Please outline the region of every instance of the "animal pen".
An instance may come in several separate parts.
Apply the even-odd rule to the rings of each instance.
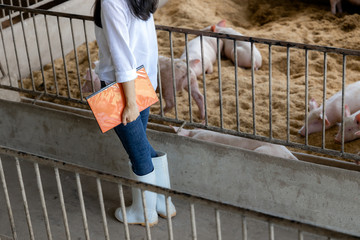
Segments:
[[[149,125],[149,137],[155,146],[168,149],[174,160],[168,164],[179,169],[178,173],[170,170],[173,190],[137,182],[128,178],[125,172],[127,162],[125,158],[119,163],[113,161],[120,150],[108,151],[114,145],[110,134],[100,135],[85,99],[86,94],[81,91],[83,74],[97,58],[93,32],[93,18],[89,16],[1,4],[0,47],[1,94],[12,101],[1,101],[0,166],[1,189],[0,206],[0,239],[213,239],[359,239],[359,167],[356,163],[360,160],[357,152],[347,151],[344,139],[336,148],[327,148],[330,137],[322,128],[320,143],[313,144],[307,131],[305,137],[295,141],[292,123],[293,111],[290,71],[292,51],[302,52],[304,59],[304,73],[303,106],[307,106],[309,102],[309,63],[314,52],[323,56],[323,71],[322,82],[323,104],[327,98],[327,61],[329,57],[340,58],[343,71],[340,91],[342,91],[342,115],[344,119],[344,98],[347,81],[346,69],[348,57],[358,59],[360,51],[201,31],[164,26],[156,26],[158,37],[166,37],[166,44],[159,46],[160,53],[175,58],[173,40],[179,37],[184,44],[180,47],[187,49],[188,39],[196,36],[216,38],[218,46],[222,39],[251,42],[251,50],[255,44],[266,46],[269,72],[266,78],[268,93],[257,92],[257,72],[252,68],[247,70],[251,97],[245,102],[249,107],[243,109],[241,77],[237,67],[232,67],[233,79],[224,79],[222,73],[224,68],[219,49],[216,72],[211,79],[205,72],[198,78],[205,100],[205,117],[203,121],[195,116],[196,110],[191,98],[191,91],[175,93],[175,107],[172,113],[164,113],[162,95],[159,90],[159,102],[153,107]],[[114,207],[128,203],[125,193],[133,186],[146,190],[150,190],[172,198],[178,210],[178,216],[159,221],[159,226],[144,228],[116,222],[111,212]],[[282,159],[226,146],[183,138],[172,133],[169,125],[203,129],[288,146],[300,161]],[[285,108],[277,109],[272,99],[277,90],[273,85],[272,56],[274,49],[285,57],[283,65],[286,89],[284,94]],[[258,125],[263,124],[264,118],[259,122],[257,101],[265,96],[260,105],[267,107],[267,131],[258,131]],[[222,118],[229,105],[233,105],[233,127]],[[272,117],[275,111],[282,112],[286,125],[278,127]],[[232,102],[228,103],[223,93],[224,85],[230,82],[233,95]],[[92,154],[92,147],[99,147],[97,141],[108,143],[109,147],[101,153]],[[211,85],[216,87],[217,99],[209,99],[207,93]],[[302,107],[301,117],[307,127],[308,108]],[[86,139],[91,139],[96,145],[84,146]],[[102,158],[99,163],[92,155]],[[197,176],[195,169],[204,171]],[[258,184],[250,187],[252,179]],[[274,134],[281,130],[285,135]],[[187,110],[178,110],[185,105]],[[340,126],[344,135],[343,122]],[[242,116],[248,121],[244,124]]]

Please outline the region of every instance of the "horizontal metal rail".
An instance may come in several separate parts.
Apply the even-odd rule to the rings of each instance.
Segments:
[[[246,218],[251,218],[270,223],[271,229],[274,224],[281,226],[297,229],[302,233],[309,233],[333,238],[341,240],[346,239],[350,240],[355,239],[360,239],[360,236],[356,236],[345,232],[338,231],[314,225],[304,222],[296,221],[282,217],[263,213],[253,210],[218,201],[211,200],[183,192],[144,183],[138,182],[134,180],[110,174],[93,169],[91,169],[67,163],[54,159],[35,155],[30,153],[19,151],[2,146],[0,146],[0,154],[10,156],[16,159],[20,159],[32,162],[35,166],[39,165],[51,167],[56,171],[59,169],[74,172],[78,176],[79,174],[95,178],[99,187],[99,180],[103,180],[127,186],[139,188],[144,191],[146,190],[169,196],[187,201],[192,204],[203,204],[216,209],[217,235],[221,235],[220,227],[219,210],[229,211],[230,212],[240,214],[243,218],[243,224],[246,224]],[[39,183],[41,185],[40,172],[37,173]],[[103,204],[102,195],[99,193],[100,200],[100,204]],[[2,175],[3,168],[0,164],[0,178]],[[97,189],[101,193],[101,186]],[[242,232],[246,235],[246,230]],[[192,221],[192,225],[196,224]],[[192,233],[196,235],[196,231]],[[79,181],[78,184],[82,184]]]

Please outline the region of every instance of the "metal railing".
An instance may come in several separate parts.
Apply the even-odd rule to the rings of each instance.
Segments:
[[[57,227],[56,232],[62,231],[63,239],[79,238],[92,239],[110,239],[110,235],[120,239],[118,223],[114,224],[118,227],[112,228],[113,220],[106,212],[110,201],[104,201],[104,192],[102,187],[107,182],[115,184],[108,190],[113,196],[117,191],[119,199],[114,199],[115,205],[119,204],[125,214],[124,187],[135,187],[141,189],[142,194],[145,190],[165,195],[167,199],[171,197],[173,201],[181,202],[183,207],[176,205],[179,212],[188,212],[189,220],[184,219],[184,224],[173,226],[172,219],[168,216],[165,223],[158,223],[164,225],[163,231],[167,233],[167,239],[183,239],[187,236],[192,239],[221,239],[226,233],[231,235],[231,239],[239,239],[248,240],[254,229],[250,229],[248,225],[252,220],[256,220],[266,225],[262,239],[268,239],[275,240],[281,235],[276,227],[280,226],[292,230],[291,239],[302,239],[309,234],[318,237],[327,237],[327,239],[360,239],[360,237],[326,228],[267,214],[190,194],[136,181],[59,161],[55,159],[47,158],[24,152],[20,152],[6,147],[0,147],[0,176],[2,190],[5,204],[0,204],[0,214],[7,212],[9,229],[11,233],[10,239],[35,239],[39,229],[37,225],[45,224],[45,230],[41,234],[47,234],[40,239],[60,239],[60,236],[55,236],[53,227]],[[215,213],[213,221],[216,230],[211,232],[205,224],[197,224],[200,218],[196,209],[202,209],[201,206],[209,207],[208,211]],[[229,217],[227,213],[236,214],[238,222],[232,222],[231,226],[239,224],[239,237],[228,231],[230,226],[222,223],[221,216]],[[13,195],[21,195],[25,215],[14,212]],[[147,239],[161,239],[156,237],[160,233],[154,233],[146,220],[146,227],[143,236]],[[73,229],[80,224],[69,224],[73,221],[74,213],[77,217],[81,214],[83,231],[74,233]],[[131,239],[132,230],[125,220],[123,234],[124,239]],[[94,233],[93,220],[97,223],[102,222],[103,237]],[[11,182],[13,186],[15,180],[19,183],[19,187],[15,189],[8,186],[11,171],[17,171],[12,175]],[[92,189],[91,193],[86,193],[84,187],[95,181],[96,190]],[[38,209],[34,209],[32,201],[37,193],[41,203],[37,205]],[[72,175],[74,180],[71,185],[67,180],[66,187],[62,183]],[[45,190],[45,185],[47,189],[57,189],[57,193],[52,194]],[[52,200],[53,195],[58,195],[55,208]],[[100,209],[99,213],[90,215],[94,209]],[[67,210],[76,204],[76,211]],[[42,179],[41,174],[46,175],[46,182]],[[34,217],[31,213],[42,213]],[[4,156],[11,158],[4,162]],[[98,197],[98,205],[93,200]],[[29,178],[29,171],[34,178]],[[19,231],[18,225],[23,225]],[[76,190],[77,197],[73,197]],[[59,227],[60,221],[64,225]],[[80,181],[86,177],[86,181]],[[183,229],[189,229],[188,233]],[[2,227],[7,225],[3,222]],[[30,170],[32,164],[34,169]],[[31,193],[31,200],[28,194]],[[256,227],[257,232],[260,227]]]
[[[223,113],[225,109],[222,91],[222,85],[224,81],[222,78],[221,53],[218,47],[217,60],[218,73],[217,78],[219,106],[218,116],[220,120],[218,124],[210,123],[209,118],[215,118],[214,114],[209,115],[209,97],[207,93],[208,79],[204,71],[202,77],[205,112],[205,121],[194,121],[190,87],[188,93],[188,99],[186,103],[180,102],[188,106],[188,116],[178,116],[179,101],[176,94],[174,95],[175,113],[173,117],[162,111],[163,102],[161,89],[159,92],[160,100],[159,114],[151,114],[150,119],[154,121],[159,121],[206,129],[283,145],[294,148],[356,161],[360,160],[359,155],[345,151],[343,121],[341,124],[342,138],[340,150],[327,148],[325,144],[325,126],[322,130],[322,138],[320,146],[309,144],[308,124],[309,84],[309,51],[316,52],[323,55],[323,115],[326,107],[325,103],[327,88],[327,60],[330,53],[342,58],[342,89],[342,115],[344,120],[344,101],[346,81],[346,60],[349,56],[354,57],[360,57],[360,51],[275,40],[186,29],[158,25],[156,28],[159,33],[168,33],[169,39],[167,45],[171,59],[175,58],[173,43],[174,35],[180,35],[185,38],[183,47],[187,49],[189,36],[200,36],[202,42],[205,37],[216,38],[218,44],[223,39],[233,40],[235,45],[237,41],[251,42],[252,65],[254,61],[253,53],[254,43],[268,46],[269,73],[268,80],[269,87],[267,99],[262,99],[269,103],[268,116],[268,134],[259,133],[257,125],[258,118],[257,114],[256,73],[251,67],[251,98],[252,126],[248,127],[251,132],[240,130],[241,122],[240,117],[244,111],[240,106],[239,101],[238,68],[234,66],[234,77],[225,81],[233,81],[234,88],[235,110],[234,128],[229,128],[224,125]],[[4,29],[0,26],[2,49],[5,61],[0,62],[2,80],[0,88],[11,90],[30,95],[35,98],[42,98],[62,101],[66,103],[73,103],[82,108],[86,108],[86,102],[81,88],[82,78],[86,68],[91,68],[91,64],[98,57],[91,53],[88,24],[92,24],[93,17],[62,13],[50,11],[0,5],[1,10],[9,12],[10,28]],[[295,142],[290,139],[291,118],[289,114],[298,109],[291,108],[290,73],[290,52],[295,49],[304,53],[304,107],[303,111],[306,132],[303,142]],[[272,51],[275,47],[283,49],[286,53],[286,108],[282,110],[286,112],[286,135],[284,139],[274,137],[274,132],[272,88]],[[37,46],[30,47],[28,40],[31,31]],[[11,18],[14,14],[20,16],[20,24],[13,24]],[[26,21],[21,17],[26,13],[36,15],[32,20],[28,19]],[[79,43],[83,43],[86,49],[80,58],[79,54]],[[70,76],[68,65],[76,65]],[[53,63],[57,60],[62,62],[60,69]],[[74,22],[78,22],[79,28],[74,31]],[[63,33],[64,29],[69,29],[66,38]],[[76,36],[80,32],[81,40],[76,40]],[[58,52],[53,50],[56,43],[58,47]],[[173,77],[175,77],[174,65],[172,64]],[[51,27],[48,23],[49,19],[53,20]],[[66,59],[71,52],[71,60]],[[188,73],[189,75],[189,63],[187,59]],[[63,80],[60,85],[60,74]],[[37,70],[37,78],[33,75]],[[44,37],[37,37],[42,33]],[[201,49],[203,54],[203,43]]]

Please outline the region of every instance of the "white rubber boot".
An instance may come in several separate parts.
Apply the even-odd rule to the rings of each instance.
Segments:
[[[163,152],[157,152],[158,157],[152,158],[152,159],[156,175],[156,185],[161,187],[170,188],[170,181],[168,167],[167,154]],[[167,216],[165,197],[163,194],[157,194],[156,210],[159,215],[164,218],[168,217]],[[169,204],[169,212],[171,217],[174,217],[176,214],[176,210],[171,200],[171,197],[168,198]]]
[[[126,208],[126,215],[128,224],[140,224],[144,226],[146,225],[144,215],[142,199],[141,194],[141,190],[137,188],[132,188],[132,205]],[[150,227],[158,223],[158,215],[156,210],[156,206],[157,194],[153,192],[145,191],[145,201],[147,212],[146,212]],[[151,184],[156,185],[156,179],[155,170],[148,174],[143,176],[139,176],[134,173],[131,168],[131,163],[130,166],[130,174],[132,179],[142,182]],[[123,222],[122,212],[121,208],[117,208],[115,212],[115,216],[118,221]]]

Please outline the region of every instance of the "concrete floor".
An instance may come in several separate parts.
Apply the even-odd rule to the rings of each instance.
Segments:
[[[30,239],[25,215],[17,172],[14,158],[0,155],[4,169],[8,190],[13,211],[18,239],[23,240]],[[61,240],[66,238],[54,171],[52,168],[40,166],[40,170],[52,235],[52,239]],[[35,238],[40,240],[48,239],[39,196],[33,164],[24,161],[20,161]],[[81,240],[86,239],[84,234],[82,218],[74,173],[60,171],[61,178],[70,229],[71,239]],[[91,239],[100,240],[105,238],[95,179],[89,177],[81,176],[82,185],[90,235]],[[113,217],[113,212],[119,205],[119,200],[116,183],[102,182],[103,195],[105,203],[110,239],[125,239],[123,225]],[[208,240],[217,239],[214,209],[203,205],[195,205],[197,230],[197,240]],[[189,203],[180,199],[172,198],[177,210],[177,216],[173,218],[173,225],[174,239],[192,239],[190,218]],[[233,213],[221,212],[221,222],[222,240],[242,239],[241,217]],[[2,186],[1,184],[0,197],[0,240],[9,240],[12,235]],[[268,224],[248,218],[248,240],[255,240],[269,239],[268,232]],[[168,239],[168,231],[166,219],[159,218],[159,223],[151,229],[152,239]],[[275,239],[282,240],[298,239],[297,230],[275,226]],[[145,227],[131,225],[130,230],[131,239],[146,239]],[[130,191],[129,187],[124,187],[125,196],[127,205],[131,203]],[[328,238],[306,234],[304,240],[319,240]]]

